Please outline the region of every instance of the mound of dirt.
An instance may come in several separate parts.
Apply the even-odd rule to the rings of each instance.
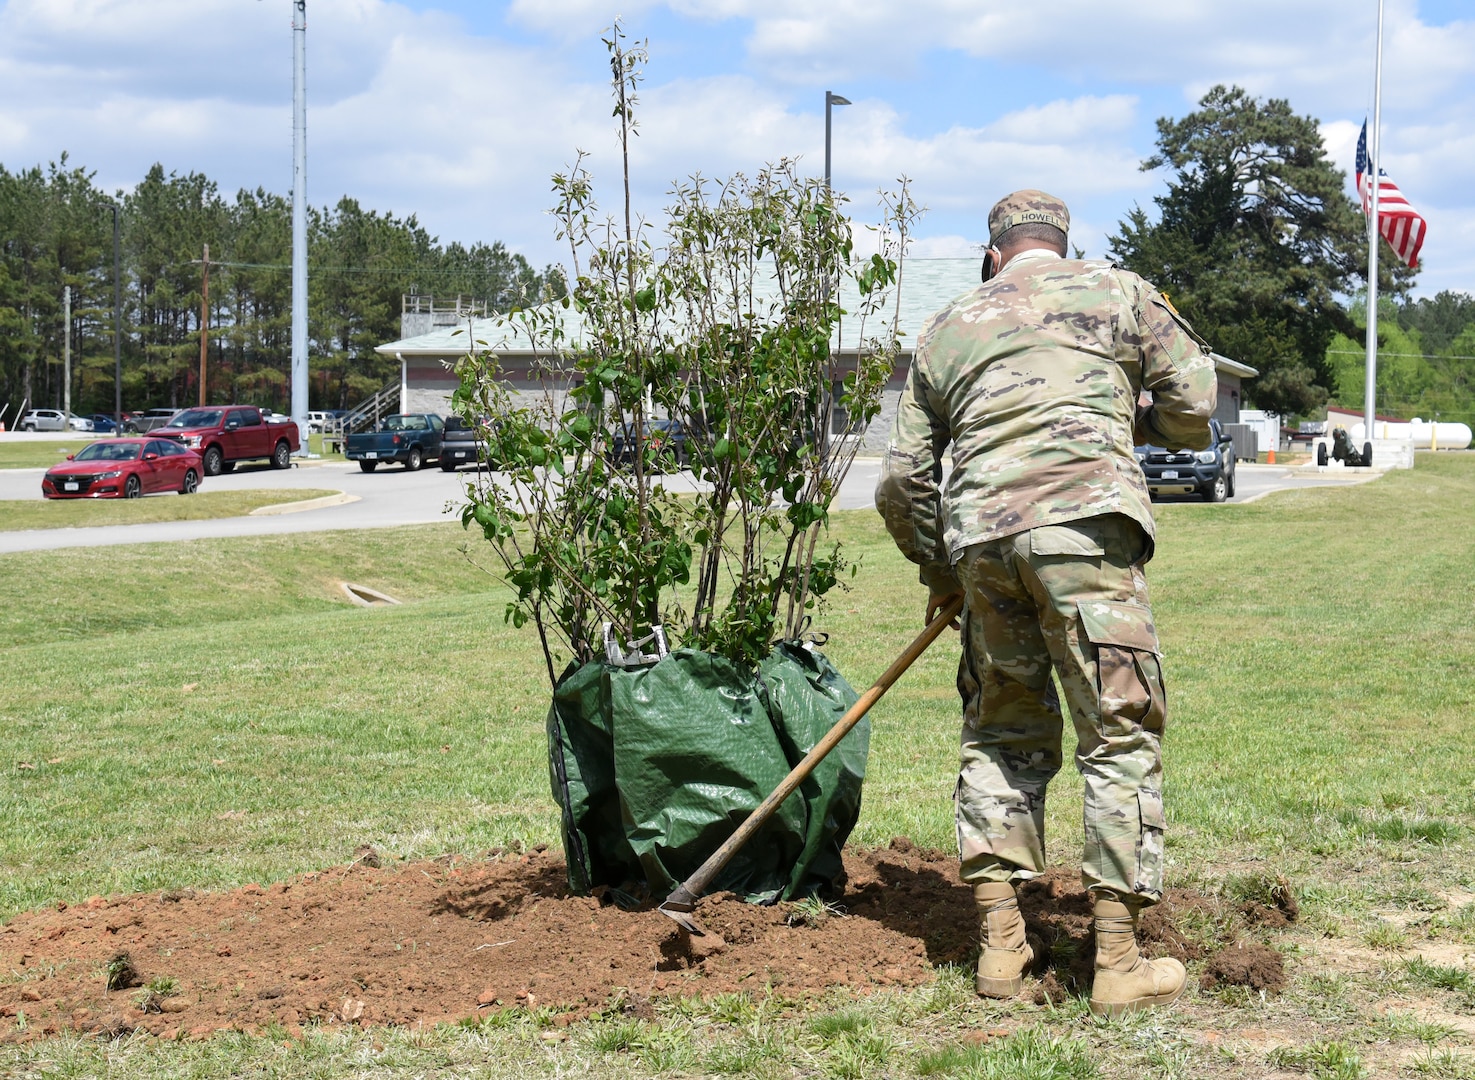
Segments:
[[[0,1017],[27,1019],[0,1025],[0,1039],[23,1041],[68,1029],[107,1035],[141,1029],[165,1037],[202,1037],[218,1030],[256,1030],[275,1022],[294,1032],[303,1022],[414,1025],[471,1018],[484,1010],[515,1006],[558,1008],[561,1022],[572,1022],[621,995],[637,998],[771,989],[795,997],[838,987],[915,986],[929,980],[936,965],[971,962],[978,945],[972,891],[958,880],[956,857],[897,839],[889,848],[846,852],[847,888],[833,908],[748,905],[727,894],[704,898],[695,913],[708,935],[690,938],[654,909],[625,911],[603,897],[570,896],[561,857],[542,850],[470,861],[444,860],[380,866],[369,851],[352,865],[273,884],[212,893],[189,890],[105,898],[20,915],[0,930],[0,967],[21,977],[0,987]],[[1091,952],[1089,902],[1075,874],[1061,869],[1023,888],[1020,902],[1031,931],[1056,959],[1077,969],[1074,985],[1085,986]],[[1194,960],[1198,948],[1173,926],[1174,909],[1213,901],[1176,892],[1144,920],[1143,937],[1161,952]]]
[[[1265,945],[1251,941],[1238,941],[1233,945],[1218,952],[1210,959],[1200,980],[1201,989],[1211,990],[1228,985],[1246,986],[1253,990],[1275,993],[1282,991],[1286,982],[1281,954]]]
[[[1249,923],[1275,929],[1284,928],[1298,920],[1300,911],[1299,904],[1289,883],[1283,876],[1279,876],[1273,881],[1267,882],[1266,895],[1267,903],[1260,900],[1246,900],[1239,909]]]

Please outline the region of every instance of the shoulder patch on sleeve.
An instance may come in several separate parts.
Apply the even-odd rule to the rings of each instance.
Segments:
[[[1197,334],[1185,318],[1160,294],[1152,294],[1143,313],[1143,321],[1157,339],[1161,347],[1176,360],[1182,360],[1187,349],[1186,344],[1181,340],[1185,337],[1195,343],[1205,354],[1212,351],[1208,343]]]

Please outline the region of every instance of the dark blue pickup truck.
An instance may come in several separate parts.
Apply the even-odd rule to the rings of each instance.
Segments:
[[[395,414],[388,417],[373,431],[350,434],[346,439],[345,456],[348,460],[357,461],[362,471],[371,473],[382,462],[402,463],[407,471],[419,470],[424,463],[440,460],[444,422],[440,416],[432,414]]]

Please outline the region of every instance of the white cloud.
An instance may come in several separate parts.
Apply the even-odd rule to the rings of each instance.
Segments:
[[[1343,0],[1245,0],[1235,3],[1184,3],[1180,0],[1137,0],[1127,9],[1090,0],[1054,0],[1050,3],[1020,4],[1011,0],[910,0],[903,12],[886,0],[669,0],[672,10],[713,19],[739,17],[752,22],[748,43],[755,62],[775,75],[865,71],[877,63],[905,65],[929,49],[958,49],[980,58],[1015,60],[1026,45],[1030,62],[1067,74],[1091,73],[1136,81],[1188,85],[1228,79],[1278,94],[1292,87],[1322,86],[1341,96],[1362,97],[1363,83],[1371,83],[1371,47],[1376,13],[1370,5],[1349,7]],[[1475,20],[1432,29],[1419,20],[1416,0],[1392,0],[1386,13],[1386,77],[1403,83],[1415,103],[1469,77],[1469,58],[1475,47]],[[518,8],[537,8],[545,25],[577,16],[593,7],[589,0],[521,0]]]
[[[614,6],[604,0],[511,0],[508,9],[509,16],[515,21],[529,28],[563,40],[584,40],[610,27],[617,14],[628,27],[649,9],[658,6],[659,0],[626,0]]]
[[[910,248],[909,257],[919,259],[958,258],[976,258],[981,256],[983,245],[978,239],[972,239],[958,235],[946,235],[926,237],[913,242]]]
[[[713,177],[798,155],[812,176],[823,170],[823,122],[812,86],[842,76],[855,105],[835,113],[835,174],[867,217],[873,191],[906,174],[932,213],[921,226],[925,250],[969,253],[993,199],[1015,187],[1045,187],[1070,203],[1077,225],[1073,237],[1095,255],[1133,201],[1147,206],[1162,181],[1137,169],[1151,147],[1150,117],[1183,110],[1214,81],[1237,82],[1257,93],[1289,97],[1297,112],[1319,115],[1331,159],[1350,174],[1357,128],[1370,101],[1372,16],[1339,0],[1248,0],[1238,5],[1142,0],[1123,13],[1089,0],[1022,5],[994,0],[911,0],[902,13],[891,0],[639,0],[622,5],[632,34],[659,7],[667,29],[691,18],[745,42],[747,64],[672,79],[653,66],[641,91],[641,132],[632,149],[637,200],[647,214],[660,211],[669,182],[697,171]],[[405,7],[434,0],[311,0],[309,32],[309,196],[319,206],[347,193],[373,208],[415,215],[443,239],[507,241],[540,262],[560,255],[544,210],[551,200],[547,176],[585,148],[604,197],[617,195],[617,160],[603,67],[569,69],[571,54],[585,55],[614,10],[603,0],[514,0],[502,10],[532,43],[477,36],[453,16]],[[133,184],[155,160],[178,172],[203,171],[229,192],[240,186],[286,191],[290,183],[291,33],[285,0],[0,0],[0,160],[10,169],[55,159],[65,148],[109,187]],[[1384,113],[1386,165],[1431,220],[1425,283],[1475,289],[1467,242],[1475,228],[1475,62],[1475,21],[1434,28],[1420,23],[1413,0],[1389,0]],[[977,95],[927,96],[930,62],[942,53],[960,71],[977,56]],[[1045,69],[1025,65],[1021,42],[1059,42],[1063,30],[1088,46],[1032,50]]]
[[[6,57],[61,100],[81,100],[100,89],[117,89],[132,93],[270,102],[290,97],[292,48],[290,7],[284,2],[252,3],[241,0],[9,0],[0,11],[0,38]],[[396,4],[375,0],[314,0],[309,6],[308,31],[309,87],[316,101],[330,101],[363,89],[399,34],[447,34],[456,22],[439,14],[417,15]]]
[[[1033,106],[1008,114],[988,127],[989,134],[1013,141],[1031,143],[1099,141],[1102,135],[1118,135],[1133,122],[1138,98],[1119,94],[1102,97],[1087,96],[1069,100],[1057,100],[1041,106]]]

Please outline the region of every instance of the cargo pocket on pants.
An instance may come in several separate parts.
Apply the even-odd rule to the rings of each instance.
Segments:
[[[1166,721],[1166,699],[1158,656],[1159,647],[1149,609],[1136,603],[1109,601],[1080,601],[1077,606],[1081,625],[1085,635],[1095,647],[1097,684],[1103,736],[1127,734],[1138,727],[1160,734]]]
[[[1137,795],[1140,824],[1133,891],[1140,896],[1160,897],[1162,889],[1165,818],[1160,792],[1141,788]]]
[[[1091,558],[1098,558],[1105,555],[1099,525],[1090,518],[1077,522],[1051,526],[1040,526],[1030,531],[1029,540],[1031,554],[1043,556],[1069,556]]]

